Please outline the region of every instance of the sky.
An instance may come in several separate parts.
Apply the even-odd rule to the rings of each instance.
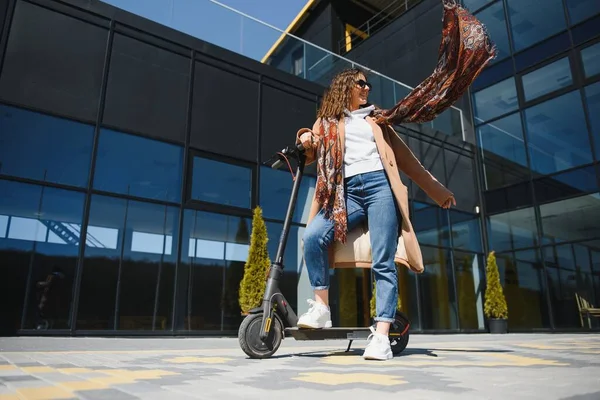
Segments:
[[[268,50],[281,34],[277,31],[225,8],[208,0],[102,0],[107,3],[133,13],[201,39],[257,60],[261,60]],[[280,29],[284,30],[304,6],[308,0],[220,0],[221,3],[274,26]]]

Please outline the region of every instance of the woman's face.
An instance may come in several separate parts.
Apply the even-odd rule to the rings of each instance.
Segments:
[[[370,89],[367,83],[366,77],[361,73],[356,76],[352,89],[351,102],[351,107],[354,109],[358,109],[362,105],[366,104],[367,102]]]

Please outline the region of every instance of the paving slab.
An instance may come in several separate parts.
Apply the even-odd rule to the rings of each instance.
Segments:
[[[245,399],[263,399],[267,396],[289,400],[310,398],[331,400],[391,395],[398,395],[412,399],[491,399],[600,400],[600,334],[516,334],[500,335],[474,334],[470,335],[412,335],[408,346],[402,354],[387,362],[366,361],[361,357],[366,341],[355,341],[350,352],[345,352],[347,341],[298,342],[286,337],[277,353],[268,360],[251,360],[242,352],[236,338],[60,338],[32,337],[0,338],[0,400],[17,399]]]

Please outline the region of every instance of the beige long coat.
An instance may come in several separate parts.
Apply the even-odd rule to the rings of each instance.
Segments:
[[[422,273],[424,268],[421,251],[409,217],[408,190],[401,180],[399,170],[403,172],[420,187],[441,207],[453,194],[429,173],[422,165],[404,142],[389,125],[380,126],[370,117],[365,118],[372,128],[376,144],[384,169],[387,174],[396,201],[402,217],[402,228],[399,237],[395,260],[397,264],[403,265],[418,273]],[[346,244],[335,242],[330,251],[330,267],[335,268],[348,268],[354,267],[367,268],[371,267],[371,245],[367,224],[361,224],[348,233]],[[306,161],[308,165],[316,160],[318,143],[320,139],[318,135],[320,121],[316,120],[312,130],[316,139],[312,147],[306,150]],[[342,155],[345,148],[345,124],[342,118],[338,124],[338,131],[341,141]],[[308,224],[322,207],[313,196],[308,222]],[[298,141],[301,134],[311,130],[303,127],[297,134]]]

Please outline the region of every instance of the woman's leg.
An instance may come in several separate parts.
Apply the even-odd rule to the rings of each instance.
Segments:
[[[390,185],[384,172],[380,171],[377,173],[365,174],[365,197],[372,252],[372,268],[376,282],[376,309],[377,333],[388,335],[390,324],[394,320],[397,307],[398,289],[397,271],[394,259],[398,243],[399,213]]]

